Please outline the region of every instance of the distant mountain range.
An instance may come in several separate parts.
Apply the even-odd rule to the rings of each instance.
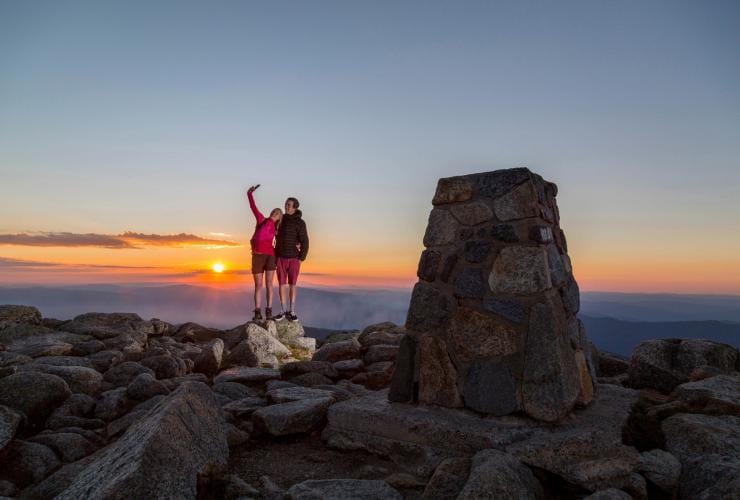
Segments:
[[[626,355],[643,340],[674,337],[711,339],[738,346],[740,339],[740,296],[605,293],[585,292],[582,296],[581,316],[590,337],[600,349]],[[251,294],[248,290],[220,289],[204,286],[182,285],[146,286],[130,285],[90,285],[86,286],[24,287],[0,286],[0,303],[26,304],[38,307],[44,316],[65,319],[87,312],[135,312],[145,318],[156,317],[174,323],[191,321],[218,328],[228,328],[248,321],[252,315]],[[312,327],[310,334],[322,338],[334,330],[360,329],[370,324],[389,320],[400,324],[404,322],[410,298],[410,290],[332,289],[302,288],[299,293],[297,311],[303,323]]]
[[[253,315],[252,293],[247,290],[214,288],[205,286],[181,285],[147,286],[103,285],[55,287],[0,287],[0,304],[6,303],[34,305],[47,317],[67,319],[86,312],[134,312],[147,319],[154,317],[174,323],[191,321],[218,328],[228,328],[247,322]],[[340,329],[361,328],[372,323],[389,320],[399,323],[404,323],[410,296],[409,291],[377,290],[356,290],[300,288],[297,302],[297,313],[304,324],[321,328]],[[274,310],[279,312],[279,302],[275,301]]]
[[[645,340],[664,338],[678,338],[709,339],[740,347],[740,323],[734,323],[710,320],[700,321],[652,322],[641,322],[629,321],[611,318],[597,318],[585,315],[580,315],[590,339],[599,349],[623,355],[628,356],[639,343]]]
[[[595,292],[583,292],[581,296],[581,314],[596,317],[608,317],[633,321],[693,321],[712,320],[736,322],[740,322],[740,296],[736,295],[662,294]]]

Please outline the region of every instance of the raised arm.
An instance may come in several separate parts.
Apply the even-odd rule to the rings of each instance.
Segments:
[[[253,194],[254,188],[250,188],[247,193],[250,207],[255,217],[258,225],[265,219],[265,216],[261,213],[257,207],[256,203],[255,203]]]

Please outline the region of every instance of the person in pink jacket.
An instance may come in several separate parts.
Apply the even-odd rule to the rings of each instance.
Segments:
[[[273,280],[276,268],[276,261],[274,243],[276,232],[283,214],[281,208],[276,208],[271,211],[269,217],[265,217],[259,210],[255,202],[253,193],[260,185],[249,187],[247,193],[251,210],[255,217],[257,225],[250,241],[252,252],[252,272],[255,286],[254,297],[254,313],[253,320],[259,320],[263,319],[261,312],[261,302],[262,288],[266,288],[266,319],[272,319]]]

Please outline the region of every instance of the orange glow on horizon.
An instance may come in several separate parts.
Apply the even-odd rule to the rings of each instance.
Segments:
[[[17,266],[0,266],[0,284],[161,283],[173,283],[216,286],[252,286],[249,251],[242,247],[215,250],[202,248],[154,248],[143,250],[116,250],[96,248],[62,248],[0,247],[0,259],[22,262]],[[570,253],[576,277],[582,291],[611,291],[624,292],[740,294],[740,258],[730,254],[716,254],[701,261],[690,255],[666,252],[651,247],[644,249],[643,254],[613,250],[612,254],[599,253],[574,245]],[[308,261],[302,265],[300,282],[308,286],[365,287],[396,287],[411,288],[416,281],[416,269],[421,247],[377,249],[358,249],[327,247],[326,242],[317,242]]]

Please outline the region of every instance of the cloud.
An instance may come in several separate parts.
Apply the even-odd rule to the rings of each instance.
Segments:
[[[112,249],[137,249],[148,246],[165,247],[190,247],[194,246],[208,248],[236,247],[241,245],[231,240],[206,238],[186,233],[164,235],[158,234],[148,234],[128,231],[118,235],[112,235],[92,233],[52,232],[17,233],[13,234],[0,234],[0,245],[28,246],[39,247],[94,247]]]
[[[126,269],[143,270],[160,269],[159,267],[145,266],[134,266],[99,264],[71,264],[40,261],[28,260],[0,257],[0,269],[45,269],[61,270],[108,269]]]

